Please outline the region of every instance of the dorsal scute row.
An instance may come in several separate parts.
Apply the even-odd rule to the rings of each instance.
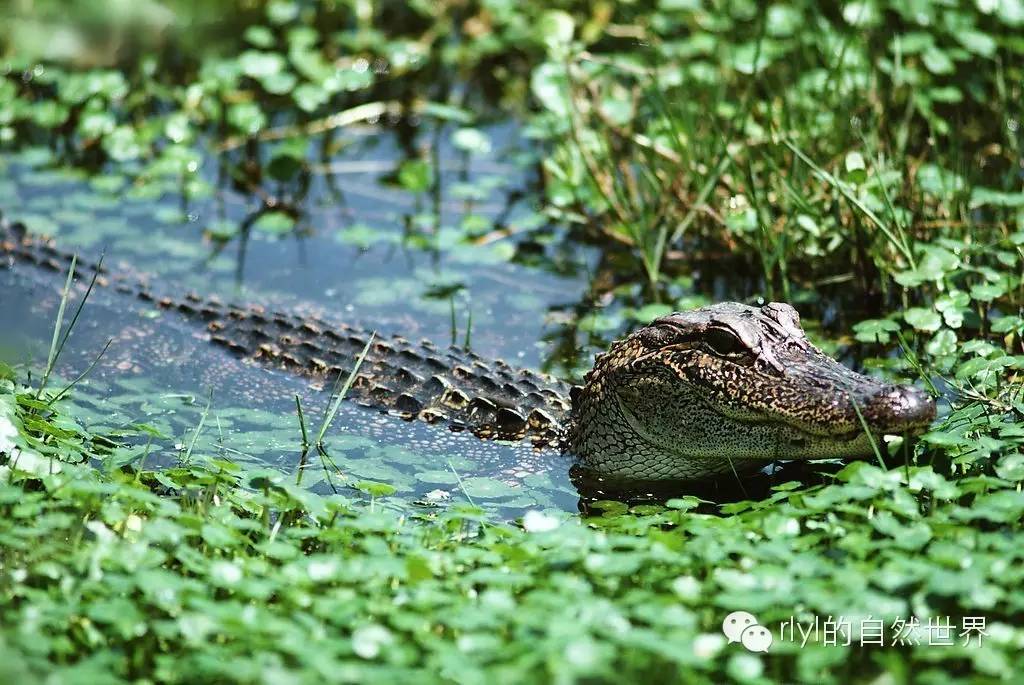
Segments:
[[[455,429],[471,430],[482,437],[516,440],[527,438],[538,444],[553,444],[560,439],[565,414],[569,413],[568,387],[563,383],[528,370],[517,369],[500,360],[489,363],[475,353],[455,347],[443,349],[425,340],[414,342],[398,335],[374,338],[349,390],[351,397],[362,404],[387,410],[407,418],[421,418],[430,422],[447,422]],[[331,383],[349,373],[373,334],[367,329],[278,313],[249,315],[232,310],[230,315],[208,321],[212,341],[263,364],[281,367]]]
[[[259,364],[314,378],[325,387],[348,375],[369,340],[374,337],[348,393],[358,403],[394,413],[405,418],[448,423],[454,430],[469,430],[480,437],[511,440],[528,439],[539,445],[559,444],[570,408],[568,385],[551,377],[510,365],[501,359],[487,360],[473,351],[454,346],[442,348],[425,339],[415,342],[399,335],[378,336],[365,328],[309,316],[226,302],[215,295],[167,294],[127,267],[112,270],[104,264],[97,276],[97,284],[144,301],[159,309],[173,311],[190,320],[204,322],[211,342]],[[50,240],[30,235],[17,225],[0,225],[0,252],[10,259],[65,274],[71,266],[73,255],[54,246]],[[98,262],[76,257],[76,277],[89,280],[97,272]]]

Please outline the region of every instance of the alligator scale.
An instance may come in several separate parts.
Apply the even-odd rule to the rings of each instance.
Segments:
[[[399,336],[375,337],[366,329],[247,306],[227,304],[209,296],[164,294],[135,275],[102,270],[96,282],[205,325],[210,342],[260,364],[328,382],[350,371],[369,341],[366,355],[348,394],[354,401],[402,416],[470,431],[482,438],[531,441],[534,445],[557,447],[574,455],[583,466],[598,473],[636,479],[698,479],[732,471],[749,472],[773,460],[864,456],[871,453],[873,435],[920,433],[935,417],[935,403],[928,395],[912,387],[887,384],[852,371],[820,352],[806,339],[795,310],[782,302],[758,306],[724,303],[663,317],[614,343],[607,353],[598,355],[582,386],[571,386],[563,381],[454,347],[442,349],[427,341],[413,342]],[[0,264],[22,262],[67,273],[73,256],[43,238],[29,235],[21,224],[1,223]],[[79,275],[91,275],[98,266],[79,259]]]

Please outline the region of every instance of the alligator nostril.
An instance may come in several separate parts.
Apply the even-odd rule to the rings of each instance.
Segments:
[[[922,429],[934,420],[936,413],[936,405],[934,399],[927,393],[909,386],[890,386],[872,397],[868,402],[865,413],[869,423],[877,426],[880,431],[889,432],[903,432],[915,429]]]

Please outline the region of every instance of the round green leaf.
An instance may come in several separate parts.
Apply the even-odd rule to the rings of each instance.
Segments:
[[[942,323],[940,315],[932,309],[916,307],[907,309],[904,313],[904,318],[906,322],[918,330],[928,332],[933,332],[938,330]]]

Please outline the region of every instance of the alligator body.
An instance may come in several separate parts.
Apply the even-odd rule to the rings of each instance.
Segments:
[[[483,439],[528,440],[539,446],[558,445],[564,432],[563,420],[570,408],[569,385],[549,376],[514,367],[501,360],[485,360],[476,353],[453,346],[443,349],[424,339],[416,343],[398,335],[379,336],[369,329],[266,309],[257,305],[237,305],[192,293],[177,296],[153,286],[138,276],[102,267],[97,283],[197,322],[206,328],[210,342],[261,365],[305,376],[325,386],[350,373],[365,347],[367,351],[346,397],[361,404],[388,411],[405,418],[445,424],[455,430],[469,430]],[[55,247],[52,242],[8,227],[0,236],[0,253],[15,261],[66,274],[71,266],[72,254]],[[99,265],[77,257],[77,277],[89,279]]]
[[[348,395],[356,401],[407,418],[439,423],[489,439],[528,440],[538,446],[553,446],[572,452],[584,467],[603,474],[640,479],[698,479],[732,471],[751,471],[771,460],[856,456],[871,453],[872,434],[920,432],[936,415],[933,399],[911,387],[888,385],[849,370],[817,350],[805,337],[794,309],[778,302],[757,308],[729,302],[664,317],[618,341],[596,361],[582,388],[455,347],[442,349],[427,341],[413,342],[399,336],[377,337],[366,329],[244,305],[227,304],[215,298],[163,293],[136,275],[102,270],[96,282],[203,324],[211,342],[260,364],[307,376],[325,385],[350,372],[364,348],[368,350]],[[66,274],[73,257],[44,238],[28,235],[21,225],[1,223],[0,254],[4,262],[25,262]],[[79,276],[91,276],[99,266],[79,259]]]

